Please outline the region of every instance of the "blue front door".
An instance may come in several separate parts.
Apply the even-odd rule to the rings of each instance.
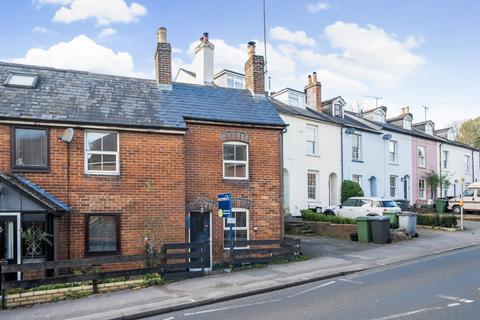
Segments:
[[[190,242],[204,242],[205,262],[205,267],[208,268],[210,267],[210,259],[211,261],[210,252],[210,212],[203,213],[199,212],[190,212]],[[198,258],[192,258],[192,261],[199,260]]]

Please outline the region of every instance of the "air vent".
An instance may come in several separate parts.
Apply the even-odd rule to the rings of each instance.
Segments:
[[[35,88],[39,78],[37,74],[29,73],[23,73],[11,72],[4,83],[5,86],[13,87],[30,88]]]

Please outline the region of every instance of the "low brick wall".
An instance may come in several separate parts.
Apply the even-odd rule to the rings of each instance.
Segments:
[[[7,308],[11,308],[36,304],[40,303],[44,303],[77,298],[93,294],[93,285],[79,285],[79,286],[57,289],[31,291],[13,294],[7,294]],[[97,288],[99,293],[110,292],[131,288],[144,286],[146,284],[142,278],[137,280],[130,280],[107,283],[98,284]]]
[[[335,224],[328,222],[324,222],[304,221],[304,225],[310,229],[314,233],[319,235],[337,238],[346,239],[350,239],[350,234],[357,232],[357,226],[349,224]]]

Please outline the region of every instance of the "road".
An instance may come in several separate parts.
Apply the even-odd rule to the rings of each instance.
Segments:
[[[290,288],[283,290],[171,313],[149,318],[149,320],[175,320],[180,319],[199,320],[230,319],[228,320],[264,319],[268,320],[295,319],[364,319],[377,320],[400,319],[480,319],[480,246],[372,270],[344,277],[331,279]]]

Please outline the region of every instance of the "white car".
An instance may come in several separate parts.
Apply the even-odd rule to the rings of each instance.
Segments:
[[[394,200],[390,199],[382,198],[353,197],[348,199],[341,204],[337,206],[327,208],[324,212],[325,214],[336,215],[342,217],[354,218],[362,216],[381,216],[387,213],[398,213],[402,210],[397,205]]]

